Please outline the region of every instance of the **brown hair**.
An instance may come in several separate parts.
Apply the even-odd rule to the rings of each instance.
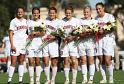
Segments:
[[[92,10],[91,6],[85,6],[83,9],[83,10],[88,9]]]
[[[54,7],[50,7],[49,10],[50,13],[50,10],[54,10],[57,14],[57,9]]]
[[[40,14],[40,9],[38,7],[34,7],[32,10],[32,14],[34,11],[34,10],[38,10]]]
[[[72,10],[70,11],[74,12],[74,10],[72,6],[69,6],[65,8],[65,12],[68,10]]]
[[[101,2],[100,2],[96,4],[96,6],[101,5],[99,6],[105,7],[105,5]]]
[[[15,11],[16,14],[18,11],[18,9],[23,9],[21,10],[25,11],[25,8],[23,7],[17,7]]]

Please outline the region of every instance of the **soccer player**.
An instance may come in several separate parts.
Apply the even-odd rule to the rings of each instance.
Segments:
[[[11,84],[12,79],[14,72],[16,64],[17,60],[18,61],[19,67],[18,66],[19,80],[19,84],[23,84],[23,79],[24,67],[23,63],[25,58],[25,54],[26,52],[25,47],[27,36],[26,32],[28,27],[27,26],[26,19],[24,19],[24,8],[22,7],[18,7],[16,11],[16,16],[12,21],[11,19],[9,30],[9,36],[11,47],[11,66],[9,67],[8,76],[8,84]]]
[[[79,26],[79,20],[73,17],[74,8],[73,10],[72,6],[68,6],[70,7],[65,8],[65,18],[61,19],[63,20],[63,30],[64,28],[66,35],[67,33],[67,37],[62,41],[65,42],[66,45],[65,45],[63,49],[61,49],[61,57],[65,58],[64,59],[64,67],[65,79],[65,83],[63,84],[69,84],[70,81],[69,80],[70,63],[70,59],[72,63],[72,73],[73,75],[72,80],[72,84],[76,84],[77,71],[78,65],[77,57],[79,56],[78,53],[77,46],[74,45],[74,40],[75,36],[72,36],[68,35],[72,32],[73,28],[76,28],[74,27]]]
[[[93,83],[93,79],[95,71],[94,57],[95,55],[94,56],[95,50],[94,52],[95,46],[95,34],[94,34],[91,32],[87,33],[89,34],[85,34],[87,35],[83,37],[79,37],[81,38],[81,42],[78,47],[79,47],[79,54],[81,58],[81,64],[83,79],[82,84],[86,84],[86,83],[90,84],[88,83]],[[85,6],[83,10],[84,16],[85,17],[80,19],[82,20],[80,20],[81,26],[89,26],[93,24],[97,24],[97,21],[96,20],[92,18],[91,13],[92,13],[91,8],[90,6],[86,6],[86,8]],[[87,70],[88,72],[87,67],[87,59],[89,63],[88,62],[89,66],[89,73],[90,77],[88,81],[87,79],[87,73],[88,75]]]
[[[97,50],[96,55],[99,56],[100,61],[101,65],[100,66],[100,70],[103,78],[104,79],[100,81],[100,83],[104,83],[108,82],[106,81],[105,66],[106,64],[106,67],[109,73],[109,83],[113,83],[114,82],[113,79],[113,68],[112,61],[112,57],[114,50],[115,41],[115,37],[113,33],[114,32],[102,34],[103,33],[105,32],[101,29],[100,32],[102,35],[102,36],[96,44],[97,44],[96,46]],[[97,3],[96,6],[96,10],[98,15],[96,16],[96,20],[98,20],[98,24],[102,27],[102,26],[106,25],[107,22],[112,21],[110,22],[115,22],[115,17],[114,19],[113,15],[110,14],[105,12],[105,7],[103,3]],[[104,65],[102,64],[104,61]]]
[[[42,19],[40,17],[40,9],[36,7],[32,9],[32,13],[33,19],[28,21],[29,33],[29,39],[31,35],[33,37],[31,43],[27,48],[28,53],[27,54],[28,59],[29,63],[29,68],[28,68],[29,70],[30,84],[34,84],[34,68],[36,65],[36,72],[35,70],[36,74],[36,84],[40,84],[40,76],[43,69],[42,68],[40,63],[40,59],[42,56],[42,49],[39,49],[41,44],[42,44],[42,43],[43,30],[41,28],[41,32],[39,28],[39,31],[35,31],[35,27],[39,27],[40,29],[40,25],[41,27],[44,23]]]
[[[11,47],[10,44],[9,36],[5,36],[2,41],[3,42],[2,47],[3,50],[4,48],[4,53],[6,57],[7,55],[7,73],[10,66],[11,62],[10,51],[11,50],[10,47]],[[7,34],[8,34],[8,33],[7,32]]]
[[[48,13],[49,16],[48,17],[45,22],[46,26],[46,36],[50,37],[49,38],[49,42],[50,41],[48,45],[46,45],[43,49],[43,58],[45,67],[44,69],[46,77],[46,81],[45,84],[50,84],[48,83],[52,84],[55,84],[55,78],[57,73],[57,69],[58,59],[59,53],[58,49],[59,51],[58,46],[59,48],[58,43],[58,41],[55,36],[51,35],[51,32],[55,31],[59,26],[61,24],[61,20],[57,19],[57,9],[53,7],[50,7]],[[50,82],[50,65],[49,67],[50,63],[50,59],[51,61],[52,73],[52,77]]]

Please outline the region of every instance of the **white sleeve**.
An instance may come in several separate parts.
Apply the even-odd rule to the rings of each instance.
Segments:
[[[80,21],[81,20],[77,19],[77,26],[80,26]]]
[[[115,22],[115,17],[114,16],[110,14],[109,19],[111,22]]]
[[[28,33],[29,35],[32,31],[32,26],[33,24],[31,20],[27,20],[28,29]]]
[[[98,21],[94,19],[93,22],[93,24],[97,25],[98,23]]]
[[[13,32],[16,28],[14,20],[13,19],[10,23],[10,25],[9,30],[13,30]]]
[[[5,36],[2,41],[4,44],[5,40]]]

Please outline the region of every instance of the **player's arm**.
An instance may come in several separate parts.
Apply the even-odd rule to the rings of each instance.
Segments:
[[[2,46],[1,48],[4,49],[5,47],[5,43],[3,41]]]
[[[13,46],[13,31],[11,30],[9,30],[9,37],[11,46]]]
[[[0,48],[4,49],[5,47],[5,39],[3,39],[2,42],[2,47]]]
[[[13,31],[11,30],[9,30],[9,36],[11,47],[11,48],[15,53],[16,51],[16,49],[13,43]]]

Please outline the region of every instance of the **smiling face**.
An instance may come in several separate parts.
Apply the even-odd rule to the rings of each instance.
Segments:
[[[36,20],[40,18],[40,11],[38,10],[33,10],[32,13],[34,19]]]
[[[52,20],[56,19],[57,13],[55,10],[49,10],[49,13],[48,14],[51,20]]]
[[[84,15],[84,18],[87,18],[85,19],[90,18],[91,18],[91,9],[87,7],[87,9],[86,7],[83,11]]]
[[[65,15],[67,19],[71,19],[73,14],[72,10],[67,9],[65,12]]]
[[[96,5],[96,9],[98,16],[104,16],[105,10],[105,8],[101,5]]]
[[[22,8],[18,8],[17,11],[17,18],[22,18],[24,15],[24,9]]]

